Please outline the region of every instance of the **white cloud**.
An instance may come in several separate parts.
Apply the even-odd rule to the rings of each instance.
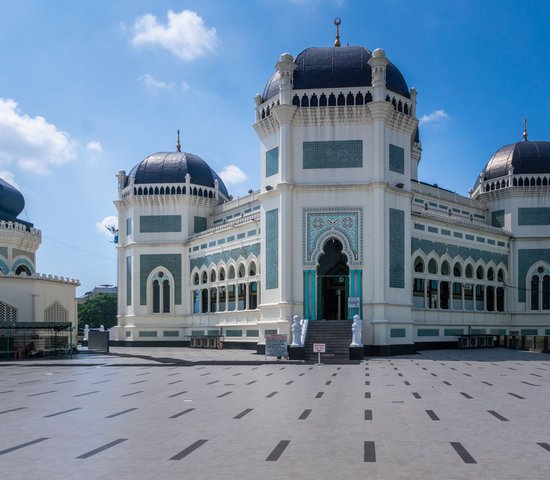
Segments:
[[[139,79],[146,87],[154,91],[165,90],[172,90],[175,85],[170,82],[166,82],[156,79],[152,75],[148,74],[141,75]]]
[[[14,100],[0,98],[0,162],[9,164],[14,162],[23,168],[41,174],[47,173],[52,166],[62,165],[74,159],[77,142],[71,139],[68,133],[58,130],[56,126],[47,122],[45,118],[40,116],[32,117],[19,111],[18,104]]]
[[[2,179],[17,189],[20,190],[20,188],[16,181],[14,176],[12,172],[5,170],[1,170],[0,173],[0,178]]]
[[[202,18],[195,12],[187,10],[177,13],[169,10],[167,14],[167,21],[165,25],[159,23],[156,16],[147,14],[137,19],[133,26],[134,35],[131,43],[136,46],[151,45],[165,48],[182,61],[191,61],[210,52],[214,52],[218,42],[216,29],[206,27]]]
[[[190,89],[190,85],[185,81],[181,81],[180,85],[181,91],[183,91],[184,92],[189,90]]]
[[[419,124],[422,125],[439,123],[449,118],[449,116],[444,110],[440,109],[426,115],[423,115],[420,119]]]
[[[98,141],[92,141],[88,143],[87,142],[86,149],[89,151],[93,153],[98,155],[103,153],[102,147],[100,142]]]
[[[236,185],[242,183],[247,179],[247,175],[237,166],[232,164],[225,167],[222,170],[219,174],[223,181],[226,186]]]
[[[118,217],[112,216],[107,216],[103,218],[103,219],[96,223],[96,228],[99,233],[104,235],[111,239],[113,238],[113,234],[106,228],[109,226],[114,226],[118,230]]]

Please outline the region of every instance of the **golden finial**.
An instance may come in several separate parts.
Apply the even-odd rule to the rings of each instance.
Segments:
[[[526,127],[527,121],[526,117],[525,119],[524,117],[524,122],[523,137],[524,141],[527,141],[528,136]]]
[[[177,133],[177,142],[176,147],[178,152],[181,152],[180,134],[180,130],[178,128]]]
[[[339,27],[341,23],[341,19],[338,17],[334,19],[334,24],[336,27],[336,35],[334,45],[334,47],[340,47],[341,45],[339,33]]]

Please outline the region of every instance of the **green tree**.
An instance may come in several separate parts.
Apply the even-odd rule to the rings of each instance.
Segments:
[[[107,329],[117,324],[117,296],[101,293],[87,299],[84,303],[78,306],[78,314],[79,328],[83,329],[85,324],[88,324],[90,328],[97,328],[103,325]]]

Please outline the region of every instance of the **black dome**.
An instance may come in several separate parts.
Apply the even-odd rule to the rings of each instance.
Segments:
[[[0,220],[5,220],[14,221],[23,210],[25,206],[24,196],[14,187],[2,179],[0,177]]]
[[[188,153],[176,151],[177,152],[163,152],[155,153],[147,157],[133,168],[128,175],[135,177],[134,184],[169,183],[184,183],[186,174],[190,174],[190,180],[192,184],[213,188],[215,187],[214,182],[218,179],[218,189],[225,197],[229,197],[228,193],[223,181],[219,176],[203,159],[196,155]]]
[[[507,175],[511,167],[513,167],[513,174],[546,174],[550,173],[550,142],[544,141],[521,141],[514,144],[507,145],[499,149],[491,158],[482,172],[483,180],[490,180]]]
[[[372,55],[371,51],[360,46],[309,48],[300,53],[295,60],[297,67],[294,72],[293,81],[294,89],[309,89],[359,87],[370,86],[372,82],[371,68],[368,62]],[[387,89],[410,99],[409,89],[403,76],[396,66],[389,62],[386,71],[386,83]],[[279,93],[279,73],[276,71],[269,80],[264,90],[262,97],[264,101]]]

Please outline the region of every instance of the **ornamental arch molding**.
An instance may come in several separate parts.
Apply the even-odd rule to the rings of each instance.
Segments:
[[[317,241],[316,246],[314,250],[312,255],[312,259],[316,268],[320,267],[319,266],[320,257],[324,254],[324,247],[327,242],[332,239],[336,239],[340,241],[343,247],[342,252],[347,257],[349,266],[352,263],[354,258],[354,254],[349,244],[348,238],[340,232],[335,230],[329,230],[320,236]]]

